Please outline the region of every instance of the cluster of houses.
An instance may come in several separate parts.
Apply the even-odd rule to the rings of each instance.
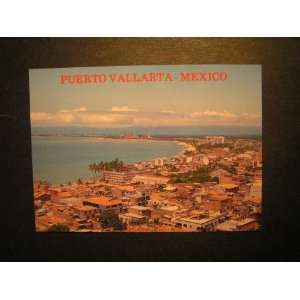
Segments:
[[[109,171],[103,171],[103,177],[85,181],[54,186],[44,182],[34,182],[34,199],[36,215],[36,230],[41,231],[47,231],[53,224],[63,224],[68,226],[71,231],[92,231],[99,232],[108,230],[101,226],[100,218],[105,210],[114,211],[122,223],[127,225],[121,230],[128,231],[233,231],[256,230],[260,227],[259,218],[261,214],[262,194],[262,173],[261,143],[258,141],[235,139],[225,142],[231,144],[231,150],[221,146],[224,142],[224,138],[209,137],[207,142],[219,145],[200,153],[193,147],[188,151],[170,159],[161,158],[148,162],[135,163],[127,166],[123,172]],[[210,182],[176,183],[171,180],[171,174],[178,174],[191,171],[204,166],[208,167],[210,177],[218,177],[218,182]]]

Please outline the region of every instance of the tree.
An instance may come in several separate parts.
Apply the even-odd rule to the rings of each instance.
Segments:
[[[63,224],[53,224],[53,225],[49,227],[48,232],[69,232],[70,230],[68,226]]]
[[[103,228],[113,227],[113,228],[117,230],[121,230],[124,229],[124,224],[121,222],[117,213],[115,210],[111,209],[107,209],[102,212],[100,218],[100,222]]]
[[[78,177],[77,184],[82,184],[82,180],[79,178]]]
[[[124,162],[118,158],[115,158],[115,159],[111,161],[105,162],[102,161],[96,164],[97,163],[93,163],[88,166],[89,170],[96,173],[95,174],[100,172],[104,170],[109,171],[121,171],[124,167]]]
[[[88,168],[89,168],[90,171],[94,172],[95,176],[103,169],[103,162],[101,162],[97,164],[95,163],[90,164]]]
[[[96,176],[96,165],[97,164],[93,163],[88,166],[89,170],[95,173]]]
[[[197,183],[206,182],[217,182],[217,178],[213,178],[209,175],[209,171],[207,167],[202,167],[204,168],[200,168],[195,171],[190,171],[186,173],[182,174],[173,174],[171,177],[171,181],[174,183],[192,183],[199,182]]]

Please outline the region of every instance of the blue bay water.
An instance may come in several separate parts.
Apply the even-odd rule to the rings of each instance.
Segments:
[[[75,180],[79,178],[88,178],[93,176],[92,172],[88,170],[88,165],[94,162],[109,161],[118,158],[126,163],[145,161],[160,157],[172,157],[182,150],[183,146],[174,142],[162,141],[140,141],[134,140],[130,141],[120,140],[102,140],[94,138],[78,137],[46,137],[32,136],[32,148],[33,170],[34,180],[46,180],[51,183],[56,184]]]

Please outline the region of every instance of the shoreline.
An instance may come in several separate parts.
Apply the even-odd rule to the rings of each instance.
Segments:
[[[181,146],[182,148],[175,154],[169,157],[166,157],[167,161],[169,161],[174,158],[178,158],[179,157],[184,156],[185,151],[186,151],[192,147],[194,147],[189,144],[181,141],[176,140],[162,139],[150,139],[142,138],[136,139],[132,138],[120,138],[102,137],[98,137],[76,136],[50,136],[36,135],[32,135],[32,137],[53,138],[53,137],[64,138],[85,138],[92,139],[97,142],[98,141],[108,141],[123,142],[121,141],[128,142],[141,142],[145,143],[146,142],[150,143],[161,142],[171,142]],[[33,183],[40,181],[47,181],[50,185],[54,186],[58,186],[62,184],[67,184],[68,181],[75,182],[77,181],[75,180],[67,180],[64,182],[56,183],[52,183],[47,180],[39,179],[33,179]],[[155,157],[150,160],[142,160],[128,163],[124,162],[126,166],[127,165],[132,165],[136,163],[149,162],[163,157],[161,156],[159,157]],[[96,179],[91,176],[92,177],[79,177],[80,179],[84,181],[92,180]]]

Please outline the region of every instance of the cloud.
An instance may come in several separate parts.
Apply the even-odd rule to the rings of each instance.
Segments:
[[[115,127],[146,126],[232,126],[261,126],[261,116],[256,114],[251,114],[247,113],[237,114],[225,111],[224,112],[210,111],[201,111],[190,113],[179,113],[167,111],[155,112],[144,112],[132,109],[126,107],[113,107],[111,111],[89,111],[84,107],[68,110],[63,110],[54,113],[38,112],[31,112],[31,118],[32,124],[38,126],[67,126],[74,125],[72,126],[100,127],[104,128]]]
[[[71,112],[80,112],[87,111],[87,108],[85,107],[78,107],[80,108],[71,109],[73,110],[67,110],[65,109],[58,111],[62,113]]]
[[[139,110],[132,108],[130,108],[126,106],[113,106],[111,109],[111,111],[116,112],[136,112]]]
[[[66,113],[62,112],[54,113],[36,112],[32,112],[31,115],[31,121],[34,123],[38,123],[53,124],[57,123],[58,124],[68,124],[74,122],[75,119],[73,114],[71,113]]]
[[[175,112],[171,110],[164,110],[160,112],[170,114],[175,114]]]
[[[79,107],[81,108],[73,109],[74,112],[78,112],[87,111],[87,108],[85,107]]]
[[[206,111],[202,112],[195,112],[191,113],[191,116],[194,117],[204,117],[209,116],[207,117],[228,118],[232,118],[236,117],[236,114],[231,113],[226,111],[222,112],[210,111]]]

